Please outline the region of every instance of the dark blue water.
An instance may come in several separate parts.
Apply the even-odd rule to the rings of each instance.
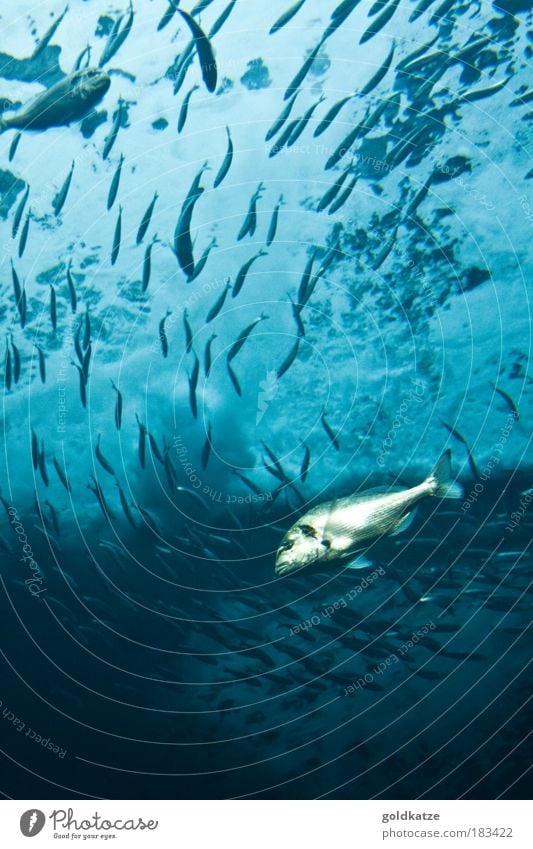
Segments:
[[[268,33],[290,3],[206,2],[194,15],[212,42],[218,77],[204,56],[203,76],[187,23],[176,14],[158,29],[168,4],[162,0],[111,10],[103,0],[74,0],[48,40],[58,10],[25,2],[3,17],[0,89],[5,119],[78,67],[103,65],[110,88],[89,113],[66,126],[5,131],[0,137],[1,326],[4,338],[0,483],[2,793],[13,798],[528,798],[532,531],[530,314],[527,286],[531,224],[530,5],[521,3],[372,5],[307,1],[289,22]],[[371,544],[366,568],[319,564],[282,578],[274,573],[276,551],[286,530],[313,505],[368,488],[418,485],[449,447],[463,499],[422,501],[409,529]],[[291,113],[275,135],[268,132],[298,89]],[[192,191],[189,228],[182,225]],[[294,78],[315,47],[306,72]]]

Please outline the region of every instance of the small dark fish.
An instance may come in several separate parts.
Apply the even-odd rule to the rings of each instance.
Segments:
[[[354,163],[352,162],[340,175],[334,183],[329,187],[320,200],[317,206],[317,211],[321,212],[328,207],[332,203],[343,186],[346,179],[350,173],[353,173],[354,169]]]
[[[195,361],[193,367],[191,375],[189,377],[189,398],[191,410],[194,418],[196,419],[198,414],[196,394],[196,390],[198,382],[199,372],[199,361],[197,357],[195,357]]]
[[[341,449],[338,441],[330,426],[326,420],[324,412],[321,416],[321,422],[325,431],[329,438],[331,442],[337,451]]]
[[[265,141],[271,140],[281,129],[284,125],[291,112],[300,90],[297,90],[288,102],[278,117],[270,127],[265,137]]]
[[[227,174],[231,166],[233,158],[234,148],[230,132],[229,127],[226,127],[227,139],[227,149],[224,160],[214,181],[214,188],[218,187]]]
[[[388,257],[394,246],[396,240],[397,234],[397,227],[395,227],[392,232],[390,237],[387,241],[383,246],[381,250],[378,254],[372,265],[372,270],[377,271]]]
[[[318,99],[306,112],[298,122],[289,135],[286,143],[288,148],[289,147],[293,146],[302,134],[313,115],[317,107],[326,99],[325,95],[321,95]]]
[[[84,333],[83,340],[82,344],[84,349],[87,349],[90,343],[91,337],[91,329],[90,316],[89,311],[87,306],[84,317]]]
[[[313,137],[318,137],[332,124],[339,113],[346,103],[353,99],[354,95],[352,94],[343,98],[332,106],[318,125],[313,133]]]
[[[31,206],[27,212],[23,226],[21,232],[18,248],[18,257],[21,258],[24,253],[27,241],[31,216]]]
[[[40,454],[39,450],[38,439],[35,433],[32,428],[31,450],[32,456],[33,469],[37,470],[39,465],[39,454]]]
[[[84,62],[84,68],[88,68],[90,63],[91,51],[90,45],[87,45],[80,53],[77,58],[74,64],[73,72],[77,71],[81,69]]]
[[[190,100],[193,93],[199,89],[199,87],[196,83],[189,91],[185,96],[185,97],[180,110],[177,126],[177,132],[181,133],[185,125],[187,118]]]
[[[221,294],[217,298],[215,302],[207,314],[205,321],[206,324],[212,321],[220,312],[223,306],[230,288],[231,288],[231,284],[229,279],[228,279]]]
[[[13,358],[13,380],[16,385],[19,380],[21,372],[21,363],[20,352],[15,344],[11,339],[11,346]]]
[[[115,423],[117,430],[121,430],[122,419],[123,399],[122,394],[113,381],[111,381],[112,386],[116,393],[116,397],[114,413]]]
[[[26,323],[27,308],[26,293],[24,289],[22,291],[19,307],[20,323],[22,328],[24,328]]]
[[[12,227],[12,238],[16,237],[20,224],[26,203],[29,196],[30,188],[28,184],[17,207],[14,215]]]
[[[328,211],[328,215],[331,215],[337,212],[347,201],[351,195],[356,185],[360,175],[356,172],[345,188],[334,201]]]
[[[470,89],[459,97],[456,102],[459,103],[464,102],[471,103],[491,96],[499,91],[507,85],[511,78],[507,77],[499,82],[487,87],[475,90]]]
[[[117,479],[116,484],[119,491],[119,496],[121,504],[122,509],[125,517],[131,526],[136,530],[138,529],[137,525],[134,519],[128,504],[124,493]]]
[[[206,470],[208,464],[211,451],[212,447],[212,431],[210,422],[208,422],[207,433],[206,439],[201,453],[201,465],[203,470]]]
[[[122,21],[122,16],[118,19],[113,28],[106,43],[98,64],[100,68],[107,64],[110,60],[118,51],[130,33],[133,24],[134,16],[134,12],[132,4],[130,0],[129,13],[128,17],[124,26],[120,30],[120,25]]]
[[[8,157],[8,161],[11,162],[15,155],[22,136],[22,132],[17,132],[13,138],[9,150]]]
[[[120,98],[118,102],[118,107],[113,116],[113,122],[110,130],[104,140],[102,155],[103,160],[107,159],[114,145],[120,128],[122,124],[123,116],[124,102]]]
[[[252,481],[246,476],[237,470],[238,469],[233,468],[232,471],[249,489],[257,495],[263,495],[263,490],[259,487]]]
[[[46,382],[46,370],[45,357],[44,353],[40,347],[36,346],[38,354],[39,368],[40,378],[42,383],[45,384]]]
[[[188,354],[192,350],[193,340],[193,335],[191,327],[188,320],[188,311],[186,308],[183,313],[183,325],[184,327],[186,344],[185,349]]]
[[[117,260],[119,254],[121,243],[122,214],[122,206],[119,205],[119,213],[118,215],[114,233],[112,249],[111,254],[111,264],[113,267]]]
[[[145,468],[146,446],[146,441],[147,429],[145,425],[140,421],[136,413],[136,419],[138,424],[139,430],[139,437],[138,452],[139,460],[140,464],[143,469]]]
[[[66,201],[72,179],[75,163],[73,159],[70,170],[62,186],[52,202],[52,206],[56,217],[59,215]]]
[[[71,271],[71,259],[69,261],[66,272],[67,283],[69,294],[72,314],[76,313],[77,307],[77,299],[75,287]]]
[[[32,59],[36,59],[44,50],[48,45],[66,14],[68,10],[68,4],[64,10],[52,24],[43,36],[38,42],[31,57]]]
[[[311,278],[312,270],[317,250],[315,246],[307,261],[299,286],[297,300],[297,304],[300,309],[307,303],[308,297],[308,289]]]
[[[284,95],[284,100],[288,100],[299,87],[307,75],[311,67],[318,55],[323,43],[322,38],[309,54],[307,58],[287,88]]]
[[[125,158],[123,154],[120,154],[120,158],[111,182],[108,194],[107,201],[107,210],[109,211],[112,207],[116,198],[120,182],[122,166]]]
[[[218,247],[217,241],[214,236],[204,250],[198,261],[195,263],[193,272],[189,274],[187,278],[187,282],[190,283],[198,277],[202,272],[207,262],[209,255],[211,251],[214,247]]]
[[[294,302],[289,294],[288,296],[290,301],[293,315],[296,325],[299,337],[305,337],[305,328],[301,318],[301,310]]]
[[[201,12],[205,10],[214,0],[200,0],[193,8],[190,13],[193,16],[197,16],[201,14]]]
[[[394,14],[398,6],[399,0],[391,0],[380,14],[361,36],[359,43],[361,44],[365,43],[375,35],[380,32],[383,27],[387,24]]]
[[[164,465],[164,460],[163,456],[160,451],[155,438],[151,432],[148,432],[149,443],[152,453],[161,464]]]
[[[105,457],[102,452],[100,448],[100,434],[98,434],[95,452],[98,461],[104,470],[108,472],[111,476],[115,477],[115,473],[110,463]]]
[[[249,337],[254,328],[261,322],[270,318],[262,312],[261,315],[249,324],[239,335],[237,339],[230,349],[226,358],[229,364],[239,352]]]
[[[72,490],[70,484],[66,475],[61,468],[57,460],[54,455],[53,460],[54,466],[59,479],[66,490],[70,494]]]
[[[82,346],[80,342],[81,324],[80,324],[77,329],[76,333],[74,337],[74,346],[76,354],[78,358],[79,363],[82,364],[83,362],[83,353]]]
[[[495,385],[492,381],[490,384],[497,393],[503,398],[514,415],[515,419],[518,420],[520,416],[518,409],[515,403],[509,394]]]
[[[5,365],[5,382],[6,390],[10,391],[12,384],[12,372],[11,353],[8,342],[6,342]]]
[[[39,461],[38,465],[40,474],[44,484],[48,487],[49,485],[49,480],[46,467],[46,457],[43,440],[41,443],[41,449],[39,453]]]
[[[241,290],[244,284],[248,272],[253,263],[259,258],[267,255],[267,251],[260,249],[260,251],[246,262],[241,268],[238,273],[232,291],[232,297],[235,298]]]
[[[229,362],[226,363],[228,372],[232,383],[239,397],[242,397],[242,391],[237,377]]]
[[[417,20],[429,7],[435,0],[420,0],[420,1],[415,9],[411,14],[408,20],[410,24],[411,23]]]
[[[298,338],[295,343],[292,347],[287,356],[281,365],[278,369],[276,373],[277,379],[280,379],[289,369],[293,363],[297,356],[299,348],[300,342],[300,338]]]
[[[266,242],[266,246],[270,247],[273,242],[276,235],[278,223],[279,213],[281,206],[284,205],[284,198],[283,194],[281,194],[277,203],[273,210],[268,230]]]
[[[464,436],[454,427],[441,419],[441,422],[446,429],[465,447],[470,468],[474,478],[478,481],[480,477],[480,473],[470,448]]]
[[[72,361],[71,360],[71,364],[78,370],[79,374],[79,383],[80,399],[83,407],[86,408],[86,379],[82,367]]]
[[[280,16],[272,26],[269,32],[270,36],[274,34],[278,31],[292,19],[297,13],[304,4],[305,0],[297,0],[297,2],[295,3]]]
[[[217,338],[217,334],[212,334],[208,340],[206,346],[204,354],[204,372],[206,377],[208,377],[210,373],[211,367],[212,358],[211,351],[212,342]]]
[[[145,235],[150,224],[155,205],[158,198],[158,194],[155,190],[154,196],[146,210],[139,226],[136,238],[136,244],[139,245],[142,241]]]
[[[390,50],[383,64],[360,91],[359,96],[365,96],[372,92],[379,84],[386,75],[391,65],[395,49],[395,42],[393,41]]]
[[[310,463],[310,449],[302,440],[302,444],[304,448],[304,456],[302,462],[299,478],[304,483],[307,477]]]
[[[172,19],[176,11],[176,7],[171,3],[170,3],[167,8],[159,22],[157,27],[157,31],[160,31],[168,25]]]
[[[93,482],[93,486],[87,483],[87,488],[90,489],[97,498],[105,518],[110,519],[115,518],[113,513],[108,506],[106,501],[102,490],[100,486],[96,480],[93,475],[89,475]]]
[[[256,206],[258,199],[260,199],[264,190],[264,184],[261,182],[251,198],[246,216],[236,240],[239,241],[247,235],[254,235],[257,224],[257,213]]]
[[[208,38],[212,39],[221,28],[231,13],[235,5],[236,0],[231,0],[213,24],[208,33]]]
[[[92,347],[90,343],[84,354],[82,362],[82,368],[83,374],[85,378],[85,382],[87,383],[89,376],[89,368],[92,352]]]
[[[153,247],[157,240],[157,235],[154,235],[153,239],[146,247],[143,260],[142,281],[142,291],[145,293],[148,287],[151,275],[151,256]]]
[[[54,286],[50,283],[50,312],[52,327],[55,333],[57,327],[57,308],[56,295]]]
[[[187,23],[194,40],[200,63],[203,80],[209,92],[215,92],[217,81],[217,66],[212,47],[210,41],[201,28],[191,15],[176,6],[175,0],[171,0],[177,11]]]
[[[168,357],[168,341],[165,328],[165,323],[168,318],[171,314],[171,310],[167,309],[166,313],[159,323],[159,336],[161,344],[162,352],[164,358]]]

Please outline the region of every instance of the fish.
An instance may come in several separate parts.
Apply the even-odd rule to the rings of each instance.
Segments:
[[[254,235],[255,233],[257,222],[257,213],[256,208],[257,200],[260,199],[264,190],[264,184],[261,182],[251,198],[246,216],[236,240],[239,241],[247,234]]]
[[[364,44],[383,29],[383,28],[393,16],[399,3],[399,0],[390,0],[379,16],[374,20],[360,38],[359,44]]]
[[[160,451],[155,438],[151,432],[148,432],[149,443],[152,453],[161,464],[164,465],[164,460],[163,456]]]
[[[96,68],[89,68],[74,72],[35,97],[22,107],[19,111],[8,117],[0,117],[0,133],[10,129],[44,131],[52,127],[67,126],[81,119],[101,101],[109,89],[111,80],[108,75]]]
[[[153,237],[150,243],[146,247],[143,259],[142,274],[142,291],[146,292],[150,281],[151,273],[151,255],[154,244],[158,241],[157,234],[153,236]]]
[[[119,205],[119,211],[115,227],[111,255],[111,265],[114,266],[118,258],[119,253],[121,244],[122,213],[122,207],[123,206]]]
[[[52,202],[52,206],[56,217],[59,215],[66,201],[71,183],[75,165],[75,161],[73,159],[70,170],[64,182]]]
[[[110,61],[110,60],[118,51],[130,33],[134,19],[134,13],[133,6],[130,0],[129,11],[128,17],[124,26],[120,30],[120,25],[123,15],[119,18],[116,24],[113,28],[105,45],[101,56],[98,63],[99,67],[101,68]]]
[[[121,392],[115,384],[113,380],[111,380],[112,387],[116,393],[116,396],[114,412],[115,425],[117,430],[121,430],[122,421],[123,399]]]
[[[11,352],[8,344],[6,341],[5,366],[5,374],[4,379],[7,392],[11,390],[12,384],[12,373]]]
[[[204,373],[207,378],[210,374],[212,358],[211,348],[213,341],[218,337],[214,332],[208,340],[206,344],[204,355]]]
[[[82,69],[82,63],[85,62],[84,68],[86,69],[89,67],[91,54],[92,50],[90,45],[87,45],[80,53],[77,58],[74,64],[73,72]]]
[[[75,287],[74,282],[71,271],[71,265],[72,261],[70,259],[67,266],[66,275],[72,313],[75,314],[77,309],[77,299]]]
[[[231,287],[231,283],[228,277],[224,287],[221,293],[217,298],[215,302],[208,312],[205,321],[206,324],[211,322],[220,312],[225,302],[228,293]]]
[[[239,397],[242,397],[242,390],[236,374],[235,373],[229,362],[226,362],[228,373],[231,381]]]
[[[267,132],[265,137],[265,141],[271,140],[281,129],[284,125],[291,112],[299,92],[299,88],[288,101],[288,102],[278,117],[273,123]]]
[[[315,103],[311,105],[298,122],[293,128],[288,138],[286,143],[289,148],[295,144],[305,130],[315,111],[321,103],[325,101],[326,97],[325,95],[321,95]]]
[[[269,247],[271,246],[273,242],[277,232],[278,221],[280,208],[285,203],[283,194],[281,194],[275,207],[274,207],[269,225],[266,241],[266,246]]]
[[[344,106],[354,98],[353,94],[346,96],[334,104],[328,111],[324,117],[317,126],[313,134],[314,139],[318,137],[325,132],[334,121]]]
[[[100,448],[100,443],[101,435],[98,433],[96,446],[95,450],[95,454],[98,461],[104,470],[108,472],[111,476],[116,477],[115,473],[113,468],[109,462],[105,457],[102,452]]]
[[[359,93],[360,98],[366,96],[372,92],[379,84],[386,75],[391,65],[395,50],[396,45],[394,40],[393,40],[388,54],[382,65],[371,78],[363,87]]]
[[[359,179],[359,173],[355,172],[348,184],[333,202],[328,211],[328,215],[331,215],[337,212],[347,201],[351,195]]]
[[[310,462],[310,450],[306,443],[302,441],[302,445],[304,448],[304,455],[301,466],[299,477],[302,482],[305,482],[308,474]]]
[[[186,95],[183,101],[178,118],[177,129],[178,134],[181,133],[185,125],[187,118],[190,100],[193,93],[199,89],[199,86],[195,83]]]
[[[87,305],[84,317],[84,331],[83,340],[82,344],[84,349],[87,349],[90,343],[91,335],[91,326],[89,310]]]
[[[71,363],[78,371],[79,375],[79,385],[80,399],[83,407],[86,408],[86,378],[82,367],[76,363],[75,364],[72,360]]]
[[[208,38],[212,39],[221,28],[231,13],[235,5],[236,0],[231,0],[213,24],[208,33]]]
[[[279,31],[284,26],[295,16],[304,4],[305,0],[297,0],[292,6],[283,13],[282,13],[269,30],[269,34],[272,35]]]
[[[200,185],[200,179],[208,163],[205,163],[196,176],[183,203],[175,230],[174,235],[174,252],[180,266],[187,277],[194,273],[194,257],[190,229],[193,211],[196,204],[205,190]]]
[[[119,160],[110,185],[107,198],[107,210],[109,211],[112,207],[116,198],[120,182],[122,166],[125,158],[123,154],[120,154]]]
[[[25,219],[21,232],[18,248],[18,257],[21,258],[24,253],[27,241],[29,230],[29,225],[31,218],[31,207],[29,207]]]
[[[230,127],[226,126],[227,142],[227,148],[225,156],[221,166],[214,181],[214,188],[218,187],[224,179],[230,168],[233,160],[234,148],[229,128]]]
[[[314,508],[298,520],[284,536],[276,554],[275,571],[278,576],[291,574],[313,564],[329,562],[351,556],[363,546],[383,536],[398,533],[406,528],[418,503],[427,497],[448,498],[457,499],[462,497],[462,486],[452,481],[451,468],[451,451],[447,450],[441,457],[430,475],[418,486],[395,492],[386,489],[367,491],[331,501]]]
[[[159,336],[161,344],[162,352],[164,358],[168,357],[168,341],[166,332],[165,327],[165,323],[168,318],[172,313],[171,309],[167,309],[165,315],[159,323]]]
[[[289,294],[288,296],[290,301],[293,315],[296,325],[299,337],[305,337],[305,328],[301,316],[301,309],[294,302]]]
[[[12,227],[12,236],[13,240],[16,237],[20,224],[26,203],[28,199],[30,191],[30,187],[31,186],[27,185],[25,190],[19,203],[15,211]]]
[[[297,356],[299,348],[300,342],[300,338],[298,338],[292,347],[287,356],[277,371],[276,374],[277,379],[280,379],[289,369],[293,363]]]
[[[253,263],[259,258],[267,255],[267,251],[260,249],[258,253],[245,262],[238,273],[232,290],[232,298],[235,298],[241,290],[244,284],[248,272]]]
[[[139,460],[140,464],[143,469],[145,468],[146,446],[146,442],[147,428],[141,421],[136,413],[136,418],[139,429],[139,435],[138,452]]]
[[[186,342],[185,349],[187,353],[191,352],[193,344],[193,334],[192,329],[188,320],[188,311],[186,308],[183,312],[183,323],[185,334],[185,338]]]
[[[114,112],[112,125],[108,133],[105,138],[102,153],[102,157],[105,161],[111,152],[116,140],[119,130],[122,125],[124,110],[124,101],[119,97],[118,106],[115,112]]]
[[[300,86],[304,80],[318,55],[323,43],[323,39],[321,39],[316,46],[312,49],[301,67],[294,77],[284,93],[284,100],[288,100]]]
[[[263,490],[247,477],[235,468],[232,468],[232,473],[236,475],[251,491],[257,495],[263,495]]]
[[[176,5],[175,0],[171,0],[177,11],[186,22],[192,34],[200,63],[202,77],[208,91],[212,93],[215,91],[217,83],[217,66],[212,46],[208,38],[199,25],[190,14],[181,9]]]
[[[87,383],[89,376],[89,368],[92,352],[92,347],[90,343],[84,354],[82,362],[82,368],[83,374],[85,378],[85,382]]]
[[[32,428],[31,435],[32,433],[31,442],[31,449],[33,469],[38,470],[39,460],[39,448],[38,439],[36,434]]]
[[[207,262],[210,253],[213,248],[218,247],[217,238],[213,236],[211,240],[204,250],[198,261],[194,265],[194,270],[187,276],[187,283],[190,283],[198,277],[202,272]]]
[[[490,384],[493,388],[504,400],[513,414],[516,420],[520,419],[520,415],[517,407],[515,403],[509,394],[495,385],[492,381]]]
[[[159,22],[157,27],[157,31],[161,31],[163,29],[169,24],[173,17],[176,11],[176,7],[170,2]]]
[[[199,361],[196,356],[191,374],[189,377],[189,399],[191,411],[195,419],[197,418],[198,412],[196,394],[196,390],[198,382],[199,372]]]
[[[39,453],[38,466],[41,477],[45,486],[49,487],[49,480],[46,467],[46,456],[44,447],[44,443],[45,442],[41,441],[41,449]]]
[[[106,501],[102,490],[100,486],[96,480],[93,475],[88,476],[93,480],[93,486],[87,483],[87,488],[95,495],[98,501],[104,516],[106,519],[110,519],[114,518],[114,513],[110,509]]]
[[[46,383],[46,365],[44,352],[42,350],[39,346],[36,346],[38,354],[39,370],[41,382],[44,384]]]
[[[205,471],[207,467],[209,460],[210,455],[212,448],[212,431],[211,424],[209,421],[208,423],[206,439],[201,453],[201,465],[203,470]]]
[[[470,448],[465,438],[454,426],[450,425],[441,419],[442,424],[458,441],[462,443],[466,450],[469,464],[472,473],[475,479],[479,481],[480,473]]]
[[[52,23],[46,32],[38,42],[32,54],[32,59],[35,59],[43,52],[50,42],[69,9],[68,4],[62,13]]]
[[[321,418],[321,423],[332,444],[338,452],[340,450],[340,446],[337,438],[333,432],[325,417],[325,413],[322,413]]]
[[[59,479],[69,495],[72,492],[70,484],[66,475],[63,471],[58,462],[55,456],[53,458],[53,464]]]
[[[239,352],[249,337],[254,328],[261,322],[269,318],[265,313],[261,313],[261,315],[252,321],[239,335],[237,339],[230,348],[226,358],[228,364],[232,361]]]
[[[13,160],[22,137],[22,132],[17,132],[13,138],[12,142],[11,142],[8,154],[8,161],[10,162]]]
[[[116,484],[119,491],[119,497],[121,504],[122,509],[125,517],[131,526],[136,530],[138,529],[137,523],[135,521],[132,513],[127,502],[125,495],[117,479]]]
[[[342,188],[349,174],[353,174],[355,166],[353,160],[348,167],[342,172],[334,183],[329,187],[320,200],[317,206],[317,212],[321,212],[329,206],[330,206]]]
[[[50,283],[50,313],[52,326],[54,333],[57,328],[57,305],[55,287]]]

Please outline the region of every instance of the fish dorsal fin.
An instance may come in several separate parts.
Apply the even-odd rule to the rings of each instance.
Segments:
[[[395,536],[407,529],[411,524],[415,516],[416,510],[412,510],[407,513],[399,520],[394,529],[390,534],[390,536]]]

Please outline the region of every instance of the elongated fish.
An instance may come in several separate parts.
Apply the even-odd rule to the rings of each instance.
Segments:
[[[156,233],[146,248],[143,259],[142,274],[142,291],[146,292],[150,281],[151,273],[151,267],[152,251],[154,244],[158,241]]]
[[[233,158],[234,148],[230,132],[229,127],[226,127],[227,139],[227,150],[222,164],[214,181],[214,187],[216,188],[223,180],[227,174],[231,166]]]
[[[52,202],[52,206],[56,217],[59,215],[65,203],[71,184],[75,163],[73,159],[70,170],[64,182]]]
[[[38,42],[32,54],[32,59],[35,59],[43,52],[50,42],[66,14],[68,10],[68,4],[62,13],[52,23],[46,32]]]
[[[258,253],[252,257],[242,266],[237,275],[232,292],[232,298],[235,298],[241,290],[244,284],[248,272],[253,263],[259,258],[268,254],[262,248]]]
[[[209,92],[215,92],[217,81],[217,66],[212,46],[208,38],[199,25],[190,14],[179,8],[174,0],[172,0],[177,12],[180,14],[187,24],[193,37],[201,67],[202,77]]]
[[[261,181],[250,200],[248,210],[237,237],[237,241],[242,240],[247,235],[254,235],[257,224],[257,202],[262,196],[264,189],[264,185]]]
[[[261,322],[270,318],[262,312],[261,315],[252,321],[239,335],[237,339],[232,346],[231,346],[227,355],[227,363],[229,364],[239,352],[247,340],[254,328]]]
[[[29,196],[30,188],[28,184],[25,190],[19,203],[15,211],[12,227],[12,238],[16,237],[20,224],[26,203]]]
[[[177,126],[177,132],[181,133],[185,125],[187,119],[190,100],[194,92],[198,90],[199,86],[195,83],[186,95],[181,106]]]
[[[122,207],[123,206],[119,205],[119,211],[115,227],[112,249],[111,254],[111,265],[114,266],[117,260],[120,251],[121,241],[122,217]]]
[[[367,491],[331,501],[317,507],[305,514],[285,535],[277,552],[275,570],[277,575],[286,575],[316,563],[333,561],[351,555],[372,541],[385,535],[398,533],[406,527],[416,506],[426,497],[450,498],[462,498],[462,488],[451,480],[451,452],[447,451],[442,456],[431,474],[418,486],[396,492],[385,489]]]
[[[77,298],[74,281],[72,275],[71,269],[71,265],[72,261],[70,259],[69,261],[66,272],[67,283],[72,313],[76,313],[77,307]]]
[[[123,399],[121,391],[118,388],[112,379],[111,382],[112,386],[116,394],[114,413],[115,427],[116,425],[117,430],[121,430],[122,421]]]
[[[134,13],[133,6],[130,0],[128,17],[124,25],[121,29],[122,16],[118,19],[109,36],[104,48],[98,64],[100,68],[107,64],[110,60],[118,51],[130,33],[134,19]]]
[[[231,284],[229,279],[228,279],[221,293],[217,298],[215,302],[211,308],[208,312],[205,320],[206,324],[212,321],[220,312],[223,306],[230,288],[231,288]]]
[[[207,341],[204,353],[204,373],[207,378],[210,373],[212,360],[212,356],[211,349],[213,341],[218,337],[214,332]]]
[[[274,23],[268,33],[272,35],[279,31],[284,26],[295,16],[304,4],[306,0],[299,0],[287,9]]]
[[[269,225],[266,241],[266,246],[270,247],[273,242],[277,232],[279,214],[281,206],[285,203],[283,194],[281,194],[275,207],[274,207]]]
[[[109,211],[112,207],[115,201],[117,194],[120,182],[122,166],[125,158],[123,154],[121,154],[109,188],[107,199],[107,210]]]
[[[29,207],[21,231],[18,248],[18,256],[20,259],[23,255],[26,247],[29,231],[29,226],[31,218],[31,207]]]
[[[109,88],[111,80],[107,75],[98,69],[90,68],[75,72],[35,97],[14,114],[7,117],[0,117],[0,133],[10,129],[43,131],[53,127],[66,126],[82,118],[102,100]]]

